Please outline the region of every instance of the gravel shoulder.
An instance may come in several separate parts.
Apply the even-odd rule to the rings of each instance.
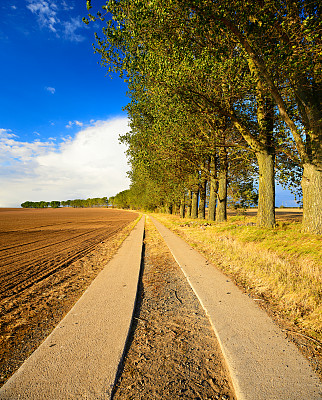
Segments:
[[[146,224],[146,229],[144,261],[137,308],[123,365],[113,396],[113,400],[128,399],[235,399],[228,371],[216,338],[209,321],[196,297],[179,267],[173,258],[163,240],[148,217]]]

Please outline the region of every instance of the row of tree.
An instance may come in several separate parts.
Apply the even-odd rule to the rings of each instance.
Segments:
[[[53,202],[42,201],[35,202],[31,201],[26,201],[21,204],[22,209],[23,208],[47,208],[53,203],[53,208],[55,208],[59,207],[60,206],[60,202],[52,201]],[[59,203],[57,207],[56,207],[56,203]]]
[[[152,208],[159,206],[171,208],[176,203],[193,216],[204,215],[207,193],[209,201],[209,219],[225,220],[228,189],[237,202],[254,201],[256,197],[254,179],[258,175],[258,226],[269,227],[275,226],[275,180],[299,192],[301,182],[303,198],[303,231],[322,233],[322,154],[321,61],[322,49],[320,13],[321,3],[315,0],[269,0],[265,1],[237,0],[233,2],[226,0],[153,0],[146,2],[134,0],[110,0],[103,6],[104,12],[90,12],[88,20],[106,20],[101,37],[96,34],[97,45],[96,50],[101,56],[102,64],[111,72],[118,72],[128,84],[131,101],[127,108],[131,122],[131,131],[120,139],[128,145],[132,184],[129,192],[118,194],[134,206],[141,205]],[[91,1],[87,1],[88,11],[92,8]]]
[[[49,202],[43,201],[35,202],[31,201],[27,201],[21,204],[21,208],[45,208],[52,207],[50,208],[69,207],[77,208],[94,207],[105,207],[108,205],[108,201],[107,197],[101,197],[103,198],[98,198],[78,199],[62,201],[53,201]]]

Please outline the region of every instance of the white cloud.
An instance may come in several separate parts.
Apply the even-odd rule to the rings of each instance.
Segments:
[[[46,27],[50,30],[55,33],[57,32],[56,26],[60,21],[57,16],[57,6],[54,1],[36,0],[27,0],[28,3],[27,7],[33,14],[37,15],[38,22],[42,27]]]
[[[63,37],[68,40],[74,42],[80,42],[86,38],[76,31],[80,29],[85,29],[86,25],[82,21],[81,16],[75,17],[70,17],[66,18],[68,12],[74,9],[74,7],[68,5],[65,1],[49,0],[26,0],[27,4],[27,9],[33,13],[37,18],[39,24],[42,28],[46,28],[55,33],[57,37]]]
[[[71,129],[73,125],[75,125],[79,127],[82,127],[83,125],[83,123],[79,121],[75,120],[76,121],[69,121],[67,125],[65,127],[69,129],[70,127]],[[95,122],[91,120],[91,123]]]
[[[126,176],[126,172],[129,168],[124,152],[126,147],[118,143],[118,135],[128,132],[128,120],[124,118],[116,118],[106,121],[97,121],[92,125],[81,130],[73,137],[66,138],[58,145],[51,141],[42,142],[38,139],[30,143],[19,141],[8,130],[0,129],[0,181],[1,189],[0,207],[18,206],[24,201],[50,200],[57,199],[61,200],[102,196],[111,196],[129,187],[129,180]]]
[[[64,37],[69,40],[75,42],[73,41],[79,42],[84,41],[85,37],[76,32],[77,29],[86,27],[85,26],[85,25],[80,18],[72,18],[70,19],[72,20],[63,22],[64,32]]]
[[[63,0],[61,3],[62,6],[64,10],[73,10],[74,8],[74,6],[72,5],[67,4],[66,1]]]
[[[45,87],[45,91],[46,90],[52,94],[55,94],[56,89],[52,87]]]

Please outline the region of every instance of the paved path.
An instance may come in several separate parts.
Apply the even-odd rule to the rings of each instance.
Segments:
[[[302,356],[294,345],[286,340],[285,336],[266,314],[246,295],[241,292],[231,281],[184,241],[153,218],[152,219],[156,226],[185,275],[209,317],[212,325],[218,338],[229,368],[238,400],[322,400],[322,386],[319,378],[315,375],[306,359]]]
[[[118,367],[121,361],[130,326],[135,303],[141,260],[142,244],[144,228],[144,218],[143,217],[122,245],[118,252],[105,268],[96,278],[68,314],[41,345],[24,363],[0,390],[0,399],[25,400],[109,399],[111,394]]]
[[[143,217],[105,269],[101,272],[68,314],[42,344],[25,362],[0,390],[0,400],[27,400],[110,399],[113,386],[119,365],[122,359],[134,309],[140,268],[144,225]],[[242,293],[232,282],[185,242],[154,219],[152,219],[184,273],[209,317],[218,338],[232,377],[238,400],[322,400],[321,383],[306,360],[298,351],[295,346],[286,340],[285,336],[263,311],[258,308],[250,298]]]

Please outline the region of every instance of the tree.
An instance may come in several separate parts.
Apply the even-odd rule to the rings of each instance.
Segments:
[[[61,204],[61,202],[59,201],[51,201],[50,203],[50,207],[53,208],[59,208]]]
[[[289,129],[293,137],[293,148],[287,152],[295,161],[299,156],[303,171],[302,185],[303,193],[303,230],[322,234],[322,151],[321,146],[322,136],[321,79],[321,57],[322,49],[320,15],[320,1],[292,1],[286,0],[263,2],[258,3],[239,1],[233,3],[226,1],[222,1],[220,7],[211,2],[187,1],[179,1],[180,6],[190,8],[204,24],[199,24],[201,32],[205,37],[210,38],[208,42],[210,47],[213,41],[223,30],[241,47],[244,56],[256,71],[257,79],[274,100],[281,119]]]
[[[155,94],[157,86],[158,93],[166,92],[172,104],[175,97],[186,104],[185,114],[193,108],[194,118],[197,112],[204,118],[201,124],[205,125],[205,121],[212,126],[216,141],[220,142],[221,167],[220,178],[217,220],[226,220],[226,211],[227,162],[223,146],[225,129],[215,127],[215,120],[229,119],[256,154],[260,167],[260,186],[261,200],[259,205],[258,222],[259,226],[273,226],[275,222],[274,215],[274,165],[274,154],[271,141],[272,134],[271,113],[267,113],[263,103],[257,106],[259,119],[257,133],[244,122],[249,118],[249,106],[245,113],[246,117],[234,110],[234,94],[228,93],[227,87],[235,83],[227,81],[227,69],[223,68],[225,61],[221,59],[214,64],[212,54],[206,54],[199,44],[191,43],[189,36],[183,40],[180,37],[181,22],[190,18],[191,10],[183,7],[182,13],[173,14],[170,6],[149,3],[145,9],[140,3],[140,14],[133,4],[125,1],[118,3],[109,3],[110,11],[114,12],[114,18],[120,26],[114,27],[110,24],[103,31],[106,38],[97,40],[100,47],[97,51],[101,53],[104,66],[107,62],[122,73],[126,71],[132,86],[139,78],[150,100]],[[234,60],[235,64],[228,63],[230,74],[240,67],[239,54],[229,49],[223,52],[225,57]],[[204,203],[205,186],[203,182],[198,190],[202,197],[200,204]],[[194,217],[197,192],[194,190],[192,213]],[[146,27],[146,20],[153,21],[153,30]],[[221,50],[227,45],[226,40],[217,43]],[[122,8],[122,3],[129,12],[118,14]],[[263,90],[258,91],[258,96],[263,96]],[[240,84],[234,92],[240,91]],[[165,124],[163,123],[163,134],[165,134]],[[194,41],[197,36],[194,31]],[[207,149],[208,155],[212,152]],[[235,74],[230,80],[234,80]]]
[[[125,0],[108,2],[104,9],[114,15],[103,30],[103,39],[97,38],[98,47],[96,51],[102,55],[102,64],[126,77],[129,83],[134,82],[134,98],[141,108],[147,108],[159,114],[153,123],[151,131],[168,136],[168,148],[175,143],[171,130],[180,124],[187,143],[195,138],[190,131],[185,132],[182,116],[178,119],[171,117],[167,121],[155,106],[164,102],[173,109],[182,101],[184,113],[196,116],[197,131],[207,135],[206,125],[210,126],[213,134],[210,146],[208,140],[204,141],[204,150],[210,157],[215,155],[210,150],[220,146],[224,161],[223,139],[226,146],[236,145],[235,133],[239,132],[243,140],[238,142],[242,147],[246,141],[250,151],[254,152],[259,165],[259,201],[258,224],[264,226],[274,226],[274,172],[276,155],[282,153],[296,163],[300,161],[304,170],[302,182],[304,212],[303,229],[321,234],[321,186],[321,64],[318,57],[321,53],[321,41],[319,35],[319,10],[317,2],[287,1],[272,1],[256,3],[239,0],[233,4],[225,0],[220,3],[196,0],[152,1],[147,3]],[[229,122],[229,131],[218,131],[218,121],[224,118]],[[223,167],[221,177],[224,183],[225,161],[218,164]],[[139,125],[139,136],[145,130]],[[138,118],[133,125],[138,128]]]

